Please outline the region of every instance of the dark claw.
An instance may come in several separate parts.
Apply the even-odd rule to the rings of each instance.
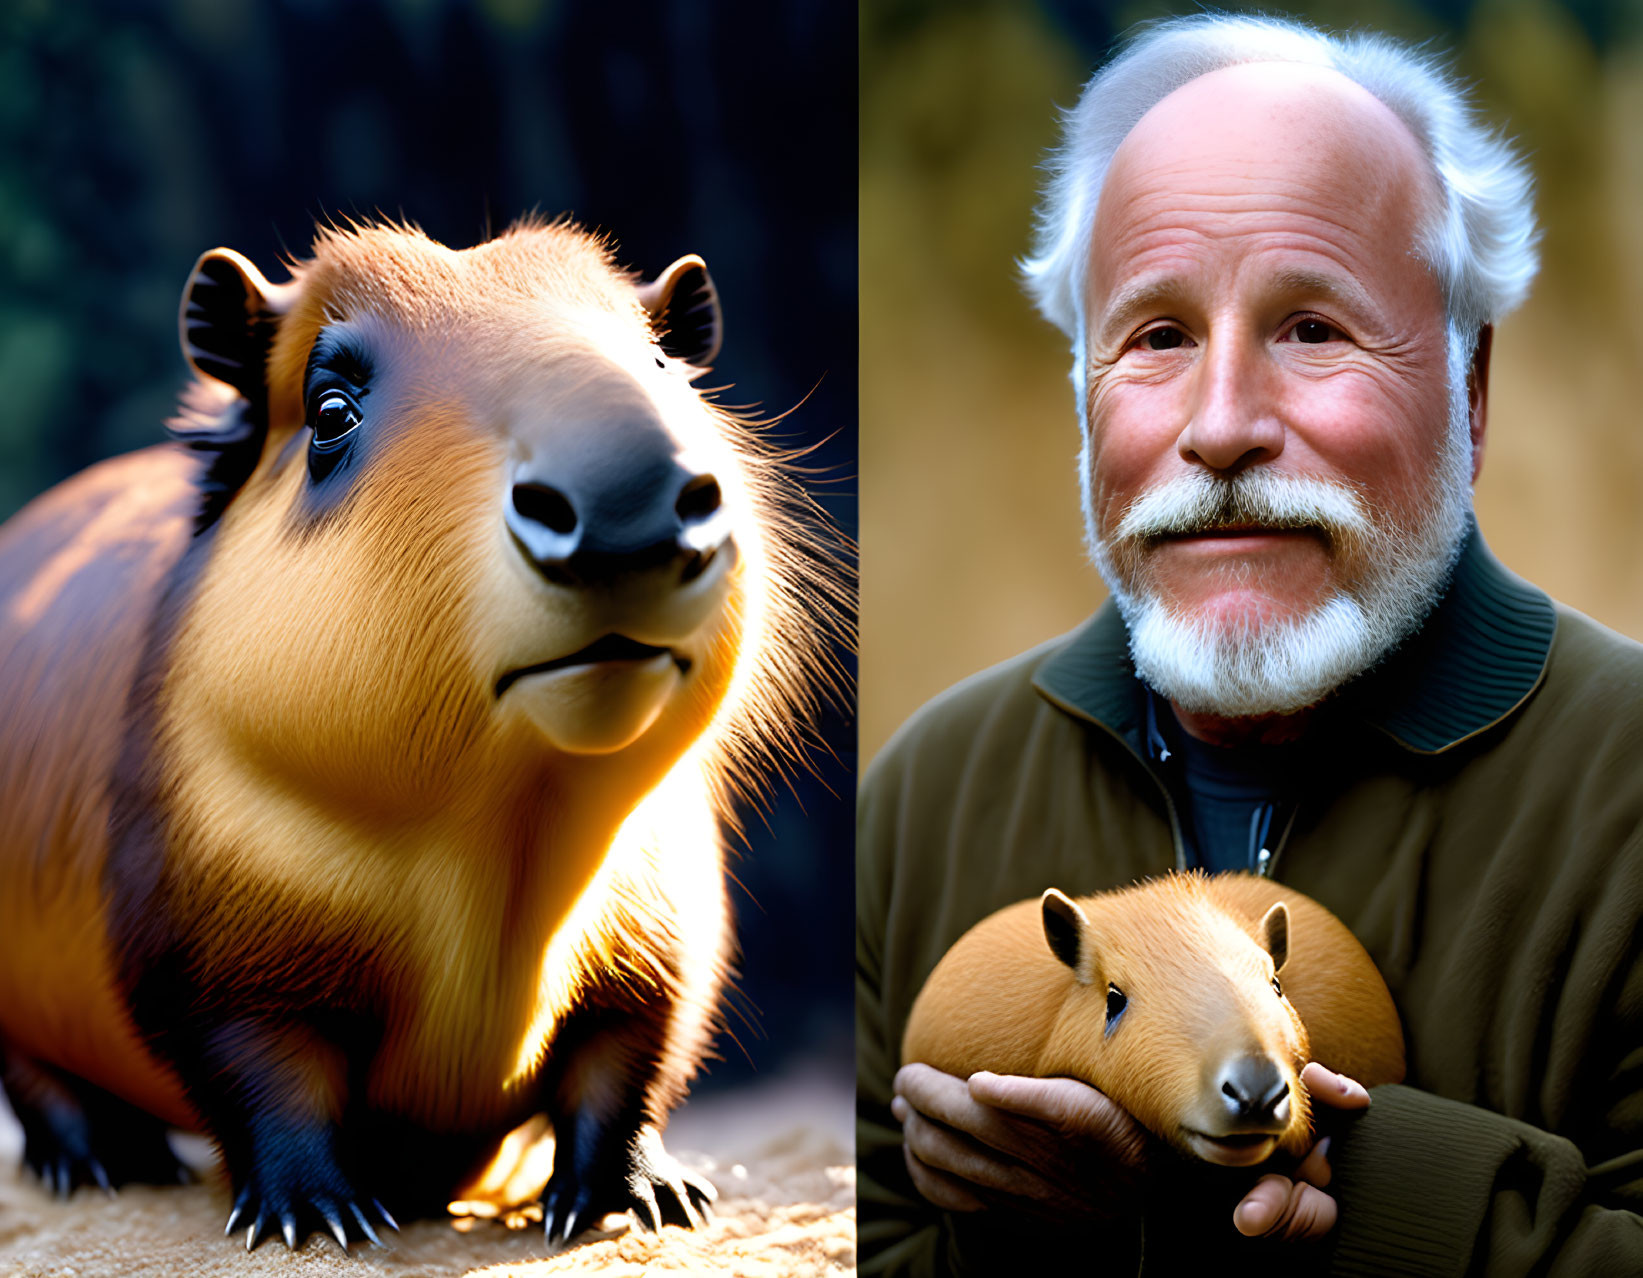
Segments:
[[[246,1208],[250,1191],[248,1187],[240,1192],[232,1208],[225,1230],[225,1235],[232,1234],[240,1220]]]
[[[288,1211],[282,1217],[282,1234],[289,1251],[295,1251],[297,1246],[297,1229],[295,1215]]]
[[[373,1244],[379,1247],[384,1246],[380,1238],[372,1227],[367,1217],[356,1204],[350,1202],[348,1205],[350,1209],[365,1235]]]
[[[385,1223],[396,1232],[400,1231],[400,1226],[384,1205],[378,1199],[372,1199],[372,1205]]]
[[[636,1202],[630,1210],[637,1223],[648,1232],[659,1233],[662,1226],[661,1211],[652,1188],[649,1184],[642,1182],[632,1188]]]
[[[247,1227],[247,1233],[246,1248],[248,1252],[254,1249],[261,1238],[264,1225],[263,1215],[259,1213],[255,1221]]]
[[[702,1228],[706,1223],[706,1219],[699,1209],[692,1195],[681,1185],[669,1187],[675,1194],[679,1208],[691,1228]]]
[[[88,1161],[89,1169],[94,1180],[106,1195],[111,1198],[115,1197],[115,1193],[105,1169],[97,1159],[91,1157]]]
[[[328,1206],[322,1209],[321,1213],[333,1236],[342,1250],[346,1254],[348,1250],[348,1238],[341,1219],[334,1207]]]
[[[545,1228],[549,1247],[558,1247],[568,1243],[575,1233],[576,1225],[580,1213],[576,1205],[568,1201],[569,1195],[555,1190],[544,1204]]]
[[[688,1214],[694,1213],[698,1223],[703,1226],[712,1222],[715,1217],[713,1205],[717,1197],[717,1192],[710,1182],[687,1176],[683,1180],[684,1195],[683,1204]]]

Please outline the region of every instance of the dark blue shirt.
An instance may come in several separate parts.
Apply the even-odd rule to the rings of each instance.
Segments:
[[[1189,867],[1200,867],[1211,872],[1242,870],[1265,873],[1267,859],[1278,844],[1291,813],[1303,764],[1304,743],[1223,747],[1200,741],[1181,727],[1168,703],[1149,691],[1149,745],[1170,783],[1180,822]]]

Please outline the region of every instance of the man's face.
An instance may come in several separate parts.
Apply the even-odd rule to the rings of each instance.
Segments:
[[[1438,283],[1414,252],[1422,214],[1438,199],[1437,185],[1414,139],[1385,106],[1336,73],[1284,64],[1260,64],[1224,69],[1193,81],[1152,108],[1119,148],[1101,192],[1087,281],[1086,458],[1091,540],[1117,594],[1140,600],[1213,645],[1233,645],[1305,624],[1336,602],[1385,594],[1388,548],[1434,536],[1432,511],[1468,482],[1471,459],[1448,452],[1451,411],[1444,312]],[[1280,481],[1275,501],[1218,507],[1214,497],[1239,476]],[[1190,518],[1163,487],[1198,482]],[[1151,492],[1166,532],[1136,502]],[[1436,585],[1411,605],[1417,625]],[[1436,534],[1453,543],[1455,511]],[[1241,704],[1223,712],[1262,713]]]

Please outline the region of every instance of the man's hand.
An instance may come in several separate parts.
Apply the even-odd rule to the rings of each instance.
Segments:
[[[1262,1177],[1235,1209],[1232,1221],[1239,1232],[1248,1236],[1268,1236],[1287,1240],[1316,1239],[1327,1235],[1337,1221],[1338,1209],[1334,1199],[1325,1192],[1333,1173],[1327,1160],[1328,1137],[1316,1143],[1290,1177],[1272,1173]],[[1305,1065],[1300,1076],[1314,1104],[1345,1110],[1363,1109],[1371,1103],[1368,1091],[1355,1081],[1312,1062]]]
[[[907,1167],[918,1191],[931,1202],[950,1211],[977,1211],[994,1205],[1066,1223],[1111,1219],[1136,1210],[1147,1133],[1101,1092],[1073,1079],[1040,1079],[980,1072],[964,1080],[915,1063],[896,1073],[891,1111],[903,1127]]]

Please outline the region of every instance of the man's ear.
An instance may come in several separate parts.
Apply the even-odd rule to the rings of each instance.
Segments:
[[[1492,324],[1480,327],[1468,379],[1468,403],[1472,452],[1472,479],[1475,484],[1481,471],[1485,440],[1489,373],[1493,333]]]

